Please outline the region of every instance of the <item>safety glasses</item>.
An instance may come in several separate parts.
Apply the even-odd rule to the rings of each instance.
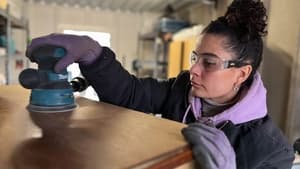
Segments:
[[[190,57],[190,61],[192,65],[197,64],[203,68],[205,72],[212,72],[216,71],[233,67],[240,67],[247,64],[243,64],[240,60],[223,60],[217,56],[216,55],[208,54],[198,54],[194,51],[193,50]]]

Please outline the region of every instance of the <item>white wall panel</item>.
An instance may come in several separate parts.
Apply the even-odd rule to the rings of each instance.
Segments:
[[[61,32],[65,29],[81,30],[86,31],[90,31],[107,32],[111,34],[111,47],[117,54],[121,62],[125,60],[126,61],[125,65],[127,70],[131,71],[131,61],[137,57],[137,45],[138,33],[152,30],[153,23],[159,15],[155,13],[139,13],[115,11],[96,9],[51,5],[45,5],[38,3],[32,3],[28,2],[27,5],[28,16],[30,21],[30,34],[32,38],[56,32],[57,33]]]
[[[29,27],[31,35],[32,38],[44,35],[55,31],[55,15],[56,17],[55,12],[56,12],[54,7],[41,4],[37,5],[28,5],[28,13]]]

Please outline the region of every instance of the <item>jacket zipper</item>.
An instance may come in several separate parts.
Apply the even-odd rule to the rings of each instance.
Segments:
[[[222,130],[229,122],[229,120],[228,120],[224,122],[225,123],[221,125],[218,129]]]

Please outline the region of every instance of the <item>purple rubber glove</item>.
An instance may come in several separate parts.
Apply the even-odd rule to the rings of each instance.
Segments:
[[[193,153],[195,159],[203,169],[236,169],[236,164],[235,153],[229,141],[224,133],[220,130],[214,127],[209,126],[205,124],[199,123],[192,123],[187,127],[182,129],[182,133],[187,141],[191,144]]]
[[[51,34],[49,35],[37,38],[32,40],[31,44],[28,47],[26,52],[26,56],[29,57],[34,49],[41,46],[46,45],[56,45],[65,48],[67,52],[67,55],[65,56],[55,65],[54,70],[55,72],[59,72],[66,68],[69,65],[75,62],[80,64],[83,65],[89,65],[99,57],[102,51],[102,47],[95,41],[87,36],[81,36],[62,34]]]

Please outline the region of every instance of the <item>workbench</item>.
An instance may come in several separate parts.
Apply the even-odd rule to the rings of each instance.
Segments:
[[[181,134],[181,129],[186,126],[180,123],[156,117],[143,113],[112,105],[106,103],[93,101],[80,97],[76,97],[76,102],[78,106],[73,112],[57,113],[29,113],[26,108],[29,102],[30,90],[27,90],[18,85],[13,85],[9,86],[0,86],[0,168],[3,169],[125,169],[132,168],[136,169],[143,168],[153,169],[170,168],[191,168],[193,167],[191,150]]]

